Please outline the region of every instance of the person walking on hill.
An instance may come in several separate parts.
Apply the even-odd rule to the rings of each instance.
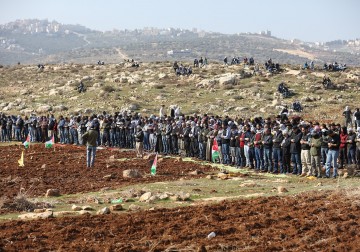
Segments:
[[[95,128],[95,124],[93,123],[92,123],[89,130],[82,135],[83,142],[86,143],[87,147],[87,168],[94,167],[94,165],[96,154],[97,144],[98,132]]]

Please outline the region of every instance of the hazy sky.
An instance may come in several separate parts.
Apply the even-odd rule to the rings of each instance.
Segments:
[[[360,38],[360,0],[354,0],[245,0],[181,0],[177,1],[167,0],[102,0],[0,0],[0,24],[21,19],[33,18],[53,20],[66,24],[80,24],[89,28],[103,31],[115,29],[131,29],[147,27],[167,28],[169,27],[190,29],[196,28],[204,30],[230,34],[241,32],[258,32],[262,30],[270,30],[274,36],[287,39],[297,38],[306,41],[327,41],[339,39],[351,39]]]

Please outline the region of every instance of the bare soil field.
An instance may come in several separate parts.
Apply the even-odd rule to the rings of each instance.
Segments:
[[[0,223],[0,250],[5,251],[177,251],[359,251],[360,236],[359,231],[360,218],[358,214],[360,210],[360,202],[345,196],[343,192],[321,193],[316,192],[293,196],[281,197],[257,198],[248,200],[226,201],[216,204],[182,208],[149,210],[132,213],[95,216],[67,217],[43,220],[23,221],[13,221]],[[210,239],[206,237],[210,232],[215,232],[216,236]]]
[[[295,184],[287,184],[290,189],[310,182],[310,192],[287,195],[280,192],[277,197],[253,193],[249,199],[227,198],[212,201],[189,199],[188,204],[167,207],[163,207],[153,202],[135,210],[115,211],[105,215],[96,215],[88,213],[80,216],[70,216],[29,220],[20,220],[16,218],[8,218],[0,222],[0,251],[193,251],[359,251],[358,245],[360,241],[360,192],[358,188],[347,189],[337,188],[340,184],[335,180],[321,180],[323,184],[333,188],[328,190],[312,186],[319,182],[299,179]],[[118,149],[98,149],[95,169],[85,169],[85,147],[58,145],[50,149],[45,149],[43,144],[36,144],[25,150],[25,167],[19,167],[17,162],[23,149],[22,145],[0,146],[1,198],[14,198],[24,189],[28,198],[44,195],[48,188],[58,188],[63,196],[100,191],[105,188],[121,189],[127,186],[168,183],[181,183],[186,186],[210,174],[217,174],[218,168],[193,162],[185,162],[178,158],[162,158],[158,164],[158,176],[149,176],[153,155],[148,159],[137,159],[133,151],[122,151]],[[143,174],[142,178],[124,178],[122,174],[123,170],[136,168]],[[231,180],[221,180],[217,187],[212,188],[216,191],[230,184]],[[189,175],[190,171],[200,170],[204,172],[197,175]],[[2,209],[0,214],[21,214]],[[343,180],[347,183],[356,183],[356,180]],[[255,187],[250,187],[247,192],[255,192]],[[211,232],[215,232],[215,237],[207,238]],[[278,177],[277,181],[285,179]],[[197,188],[203,187],[198,183]],[[216,198],[216,192],[212,197]]]
[[[6,147],[0,147],[0,189],[0,197],[13,197],[19,194],[20,190],[25,190],[27,197],[44,196],[48,189],[59,189],[61,194],[71,194],[95,191],[105,188],[115,188],[135,184],[174,180],[200,177],[204,174],[190,175],[189,172],[197,170],[204,172],[215,172],[217,169],[207,165],[201,165],[190,162],[182,162],[181,159],[169,158],[162,158],[158,164],[158,171],[156,176],[150,176],[150,167],[155,156],[153,155],[148,159],[135,158],[135,151],[129,151],[124,152],[117,148],[98,149],[94,169],[86,168],[86,151],[85,146],[61,145],[56,144],[54,148],[46,149],[43,144],[35,144],[24,151],[25,167],[19,167],[18,163],[21,153],[24,149],[22,145],[14,145]],[[128,169],[136,169],[144,175],[140,178],[123,178],[123,171]]]

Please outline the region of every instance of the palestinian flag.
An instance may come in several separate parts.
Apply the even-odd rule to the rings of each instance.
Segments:
[[[151,175],[156,175],[156,171],[157,161],[157,153],[155,157],[155,158],[151,167]]]
[[[29,148],[30,144],[30,135],[29,133],[26,139],[24,143],[23,141],[23,144],[25,148]]]
[[[54,142],[54,136],[51,138],[52,139],[46,142],[45,143],[45,148],[51,148],[53,146]]]
[[[216,139],[215,137],[213,142],[212,149],[212,161],[215,162],[215,160],[219,158],[219,151],[218,144]]]

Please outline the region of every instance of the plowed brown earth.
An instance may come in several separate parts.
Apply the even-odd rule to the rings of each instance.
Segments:
[[[25,150],[24,158],[25,167],[19,167],[18,163],[21,153],[24,149],[22,145],[16,145],[5,147],[0,147],[0,197],[13,197],[19,194],[21,187],[26,192],[27,196],[44,196],[47,189],[59,189],[61,194],[71,194],[83,192],[97,191],[105,187],[115,188],[133,184],[162,181],[177,180],[181,178],[194,178],[204,175],[188,175],[190,171],[200,170],[204,172],[210,172],[218,170],[207,165],[200,165],[195,163],[178,161],[175,159],[163,159],[157,166],[157,176],[150,176],[150,169],[152,160],[136,159],[134,151],[122,152],[118,148],[112,149],[98,149],[94,169],[86,168],[86,151],[84,146],[60,145],[56,145],[55,148],[46,149],[43,144],[33,144],[30,148]],[[141,178],[124,178],[122,175],[125,169],[138,169],[144,176]],[[113,179],[105,179],[104,176],[113,174]],[[132,159],[120,161],[115,159],[130,158]]]
[[[0,224],[0,251],[48,251],[359,251],[360,237],[360,201],[344,197],[344,192],[339,193],[327,192],[314,192],[296,196],[260,198],[229,202],[225,201],[215,205],[198,206],[170,209],[159,209],[152,211],[142,211],[135,213],[113,214],[105,216],[89,216],[57,218],[44,220],[22,221],[11,221]],[[216,238],[206,239],[209,232],[216,232]]]

